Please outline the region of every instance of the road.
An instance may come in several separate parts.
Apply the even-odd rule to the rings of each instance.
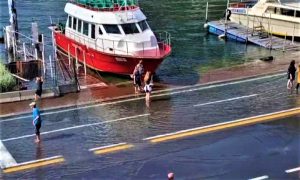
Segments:
[[[268,177],[272,179],[299,179],[299,172],[296,168],[300,166],[299,146],[300,140],[300,121],[299,110],[287,117],[284,113],[276,118],[273,114],[265,117],[272,117],[267,121],[263,120],[249,125],[237,125],[232,128],[209,131],[205,133],[198,133],[161,142],[151,143],[147,138],[210,125],[221,123],[229,123],[233,121],[260,115],[268,114],[299,107],[300,99],[296,94],[289,94],[286,89],[286,80],[284,75],[276,75],[258,78],[204,86],[198,85],[184,87],[162,92],[154,93],[150,107],[146,106],[143,98],[135,98],[101,104],[43,112],[42,142],[39,146],[34,143],[34,133],[30,115],[2,118],[0,122],[1,128],[1,141],[17,163],[26,162],[51,157],[59,157],[50,165],[31,165],[22,170],[12,168],[10,172],[1,172],[4,179],[16,178],[65,179],[165,179],[168,172],[173,171],[177,179],[249,179],[257,177],[263,179]],[[103,151],[96,148],[119,144],[126,143]]]

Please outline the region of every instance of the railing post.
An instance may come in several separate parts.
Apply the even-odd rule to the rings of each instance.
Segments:
[[[52,59],[50,54],[49,56],[50,68],[51,78],[53,78],[53,74],[52,63]]]
[[[35,50],[35,59],[38,60],[38,52],[36,47]]]
[[[71,64],[70,63],[71,63],[70,50],[70,44],[68,44],[68,59],[69,63],[68,63],[70,69]]]
[[[27,61],[26,52],[25,42],[24,44],[23,42],[23,50],[24,56],[24,60]]]
[[[83,51],[84,61],[84,66],[85,78],[87,73],[86,64],[86,55],[85,51]]]
[[[44,76],[46,73],[45,59],[45,47],[44,38],[44,34],[42,34],[42,59],[44,70]]]
[[[115,55],[114,41],[113,39],[113,51]]]
[[[128,55],[129,55],[128,48],[128,41],[126,41],[127,54]]]

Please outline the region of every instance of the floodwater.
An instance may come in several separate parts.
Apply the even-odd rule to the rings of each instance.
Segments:
[[[226,122],[243,118],[294,108],[300,105],[299,97],[295,94],[291,95],[285,91],[285,75],[236,83],[205,87],[197,87],[174,91],[176,94],[162,95],[153,97],[150,108],[146,107],[143,99],[104,105],[95,105],[70,109],[61,109],[43,113],[42,141],[41,145],[35,145],[33,141],[34,137],[30,113],[17,118],[13,117],[2,119],[1,124],[1,139],[18,163],[59,155],[63,155],[67,162],[62,165],[55,165],[38,170],[28,171],[4,175],[4,177],[11,178],[22,177],[26,178],[58,179],[62,177],[67,179],[82,178],[92,179],[96,178],[113,179],[162,179],[168,171],[172,170],[178,173],[178,178],[197,179],[201,178],[228,179],[235,177],[239,179],[248,179],[263,174],[267,174],[280,179],[285,179],[289,176],[283,172],[284,170],[298,166],[300,161],[299,156],[299,115],[272,122],[237,128],[236,129],[162,143],[151,145],[142,139],[149,137],[212,124]],[[94,156],[88,149],[121,143],[126,142],[136,145],[134,149],[109,155]],[[240,97],[234,101],[228,99]]]
[[[290,177],[283,173],[285,169],[298,166],[300,161],[299,156],[299,116],[283,119],[279,121],[267,123],[216,133],[153,145],[144,142],[143,138],[186,129],[234,120],[296,107],[300,105],[299,97],[295,95],[288,95],[285,86],[286,80],[284,75],[260,80],[208,88],[196,87],[192,90],[186,89],[177,94],[154,97],[150,108],[146,108],[144,100],[139,100],[102,106],[100,105],[72,110],[60,112],[54,111],[43,115],[42,142],[39,146],[33,143],[34,133],[31,123],[31,115],[27,114],[19,119],[10,119],[15,117],[0,120],[1,139],[18,163],[59,155],[63,155],[67,162],[62,165],[56,165],[35,170],[23,171],[19,173],[2,175],[8,179],[164,179],[168,171],[174,171],[179,179],[247,179],[266,174],[273,176],[278,179],[286,179]],[[220,67],[226,67],[254,60],[262,56],[277,55],[284,55],[280,52],[271,51],[252,45],[246,45],[230,41],[225,42],[212,35],[208,35],[203,27],[205,12],[205,2],[201,0],[190,0],[186,1],[178,0],[141,0],[140,5],[148,18],[148,22],[153,30],[167,31],[172,34],[173,53],[163,63],[156,73],[161,81],[168,84],[181,85],[189,85],[196,84],[201,77],[201,72]],[[41,31],[50,37],[50,33],[47,27],[50,23],[50,15],[53,21],[66,19],[63,10],[65,1],[57,0],[25,0],[17,2],[20,30],[25,33],[30,31],[30,23],[33,19],[39,22]],[[127,151],[104,156],[94,156],[88,149],[122,142],[128,142],[137,145],[133,151]],[[223,6],[216,6],[209,13],[209,19],[217,19],[222,16],[225,8],[226,1],[210,0],[210,4]],[[0,1],[1,13],[0,26],[7,24],[6,1]],[[233,101],[221,101],[236,97],[248,97]],[[0,51],[0,57],[5,61],[2,45]],[[98,125],[84,126],[98,122]],[[205,104],[218,101],[221,103]]]

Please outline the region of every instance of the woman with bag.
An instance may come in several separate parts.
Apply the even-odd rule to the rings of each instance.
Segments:
[[[288,71],[288,75],[287,90],[288,88],[291,92],[292,94],[294,83],[296,71],[295,64],[295,60],[292,60],[289,66]]]

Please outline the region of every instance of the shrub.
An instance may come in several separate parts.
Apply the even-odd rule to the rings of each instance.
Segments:
[[[16,85],[16,80],[6,68],[4,65],[5,64],[0,63],[0,92],[4,92],[12,90]]]

